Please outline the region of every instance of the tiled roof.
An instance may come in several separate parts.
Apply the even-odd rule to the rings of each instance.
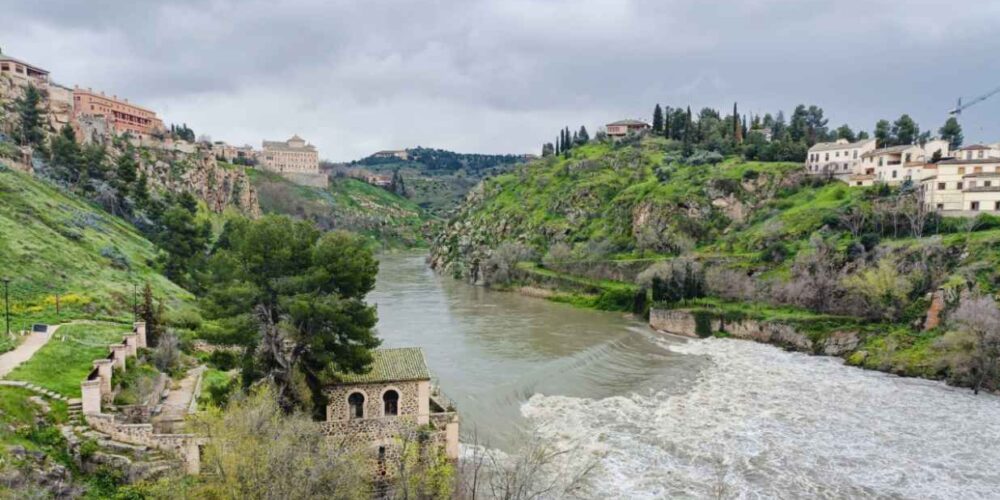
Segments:
[[[989,164],[1000,163],[1000,158],[982,158],[980,159],[955,159],[943,160],[939,162],[939,164],[950,165],[957,165],[980,164]]]
[[[862,157],[876,156],[882,154],[901,153],[911,149],[915,148],[919,149],[919,146],[913,145],[899,145],[875,150],[865,153]]]
[[[624,119],[626,120],[621,120],[607,124],[607,126],[651,126],[645,122],[640,120],[630,119]]]
[[[962,147],[959,149],[960,151],[971,150],[987,150],[991,149],[990,147],[978,144],[972,144],[974,145],[969,145]]]
[[[838,143],[834,142],[818,143],[813,146],[809,149],[809,152],[818,152],[830,150],[837,150],[841,149],[858,148],[876,139],[864,139],[851,143]]]
[[[285,151],[298,152],[315,151],[315,147],[308,144],[302,147],[290,147],[286,141],[265,141],[263,143],[263,148],[269,150]]]
[[[394,348],[390,349],[380,349],[373,351],[373,360],[369,372],[361,374],[342,374],[338,375],[340,382],[345,384],[390,382],[399,381],[426,380],[431,379],[422,349],[418,348]]]

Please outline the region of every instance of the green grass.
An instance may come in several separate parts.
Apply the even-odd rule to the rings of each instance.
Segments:
[[[27,329],[34,322],[55,323],[81,318],[127,320],[131,318],[132,283],[150,282],[158,296],[165,298],[168,307],[191,301],[191,295],[162,276],[155,268],[156,247],[125,221],[113,216],[75,196],[28,175],[8,170],[0,170],[0,259],[0,273],[11,278],[10,291],[13,330]],[[56,313],[57,296],[60,307]]]
[[[92,369],[92,360],[106,357],[109,353],[108,344],[119,343],[124,335],[130,331],[129,325],[109,323],[77,323],[62,326],[50,340],[29,360],[10,373],[5,379],[30,382],[69,397],[80,397],[80,383]]]
[[[377,246],[384,248],[402,248],[427,246],[425,229],[436,221],[414,202],[356,179],[348,178],[332,178],[327,189],[295,184],[274,173],[257,170],[248,170],[252,182],[257,190],[261,209],[266,213],[282,214],[313,221],[322,229],[345,229],[365,236]]]
[[[31,450],[37,450],[42,448],[31,431],[36,427],[36,421],[41,418],[55,424],[63,423],[68,420],[67,404],[43,397],[51,411],[46,415],[40,406],[30,400],[38,395],[26,389],[16,387],[0,386],[0,457],[4,454],[8,446],[19,445]]]

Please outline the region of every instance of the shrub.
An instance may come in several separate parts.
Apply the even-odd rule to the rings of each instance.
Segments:
[[[175,333],[171,330],[167,330],[160,338],[153,354],[153,360],[156,367],[162,372],[168,373],[177,367],[180,357],[179,339]]]
[[[124,270],[130,269],[130,262],[127,256],[114,246],[105,246],[100,251],[101,256],[110,260],[113,267]]]
[[[675,302],[688,299],[703,297],[705,293],[705,276],[701,264],[690,258],[683,257],[667,262],[659,262],[649,267],[637,276],[637,283],[641,286],[652,290],[653,301]]]

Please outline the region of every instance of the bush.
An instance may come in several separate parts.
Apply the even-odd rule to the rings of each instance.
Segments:
[[[130,262],[127,256],[120,251],[116,246],[105,246],[100,251],[101,256],[110,260],[112,267],[124,270],[130,269]]]
[[[197,309],[191,308],[185,308],[168,311],[164,313],[163,318],[164,323],[168,326],[189,330],[197,330],[202,326],[203,318]]]
[[[640,286],[651,289],[653,301],[675,302],[688,299],[703,297],[705,293],[705,274],[700,263],[690,258],[683,257],[667,262],[657,262],[638,275],[637,281]]]
[[[241,362],[241,356],[235,352],[224,350],[217,350],[208,355],[208,361],[210,365],[222,371],[228,371],[239,367]]]
[[[158,343],[153,353],[153,360],[156,367],[162,372],[169,373],[177,367],[180,357],[179,339],[173,331],[167,330],[160,338]]]

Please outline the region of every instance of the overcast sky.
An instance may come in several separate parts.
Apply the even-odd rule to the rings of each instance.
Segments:
[[[821,105],[833,126],[845,123],[871,131],[876,120],[910,113],[924,129],[938,130],[958,96],[973,97],[1000,86],[1000,0],[550,0],[404,0],[200,1],[90,0],[86,2],[7,0],[0,7],[2,51],[48,69],[57,82],[103,90],[155,109],[167,124],[185,122],[198,133],[239,144],[299,135],[319,146],[322,157],[337,161],[356,159],[377,150],[421,145],[467,152],[535,152],[563,126],[595,128],[608,121],[629,117],[649,119],[654,103],[728,109],[737,100],[743,112],[788,111],[798,103]],[[962,114],[967,141],[1000,141],[1000,94]]]

